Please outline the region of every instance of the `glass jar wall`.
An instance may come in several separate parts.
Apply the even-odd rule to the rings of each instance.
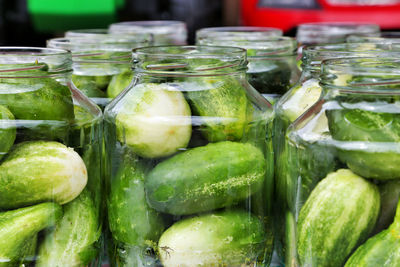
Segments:
[[[72,62],[71,55],[68,51],[54,49],[1,47],[0,52],[0,261],[2,266],[96,266],[100,263],[99,252],[102,247],[101,237],[102,215],[101,209],[102,183],[100,169],[101,110],[71,85]]]
[[[249,83],[259,92],[267,97],[275,95],[275,98],[285,93],[290,87],[296,83],[299,77],[299,70],[297,66],[296,55],[297,44],[295,40],[289,37],[266,36],[262,36],[263,32],[224,32],[222,29],[220,35],[216,35],[211,31],[211,35],[207,35],[207,29],[199,31],[197,37],[197,44],[202,45],[221,45],[245,48],[247,51],[247,57],[249,62],[247,71]]]
[[[188,36],[186,25],[184,22],[178,21],[170,21],[167,20],[163,21],[131,21],[115,23],[111,24],[108,31],[112,34],[152,34],[154,37],[154,45],[185,45],[187,41],[187,34]]]
[[[133,76],[130,64],[131,60],[131,50],[137,47],[148,46],[151,42],[151,37],[147,34],[139,34],[136,36],[107,35],[97,34],[92,37],[80,37],[56,38],[48,40],[48,47],[66,49],[72,51],[73,57],[73,71],[72,80],[75,86],[102,108],[128,86],[132,82]]]
[[[281,223],[286,226],[280,230],[285,242],[286,263],[290,266],[365,266],[365,263],[373,262],[374,266],[395,266],[399,264],[391,251],[397,248],[397,240],[392,234],[398,231],[400,211],[395,215],[399,195],[398,170],[400,163],[400,143],[398,127],[400,112],[399,98],[400,94],[400,61],[383,58],[357,58],[353,59],[335,59],[324,61],[322,68],[321,84],[323,88],[323,97],[290,126],[286,137],[285,148],[280,156],[286,161],[286,168],[282,168],[277,193],[278,198],[285,213]]]
[[[113,266],[160,266],[237,266],[242,265],[263,266],[268,265],[272,253],[273,239],[270,214],[273,183],[273,153],[271,139],[271,126],[273,113],[270,104],[246,82],[246,53],[244,49],[228,47],[184,46],[136,48],[133,53],[135,71],[138,77],[135,83],[107,106],[104,117],[106,138],[108,185],[107,189],[108,223],[111,236],[109,246]]]

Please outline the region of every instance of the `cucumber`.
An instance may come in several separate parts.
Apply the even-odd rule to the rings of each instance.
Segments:
[[[70,90],[68,87],[51,78],[36,78],[22,79],[5,79],[0,82],[0,105],[6,106],[12,113],[16,119],[25,120],[47,120],[68,121],[74,118],[73,102]]]
[[[0,105],[0,161],[3,157],[3,156],[7,153],[14,143],[16,136],[16,128],[14,122],[13,123],[14,118],[13,114],[5,107]]]
[[[382,180],[394,179],[400,177],[400,152],[391,150],[390,147],[396,147],[396,145],[392,146],[391,143],[400,143],[400,118],[398,114],[390,113],[379,113],[358,109],[341,109],[339,110],[328,110],[326,113],[328,118],[329,128],[333,138],[340,141],[359,141],[369,143],[376,142],[382,143],[386,142],[388,147],[387,151],[376,151],[372,148],[362,149],[366,146],[358,146],[358,149],[350,148],[343,148],[339,150],[339,157],[353,172],[366,178],[370,178]]]
[[[206,214],[185,219],[179,221],[174,224],[164,232],[159,241],[158,248],[161,261],[164,267],[187,266],[255,266],[264,253],[265,239],[266,234],[263,223],[256,217],[244,211],[235,211],[231,210]]]
[[[244,85],[239,81],[237,77],[219,76],[218,77],[194,78],[187,79],[183,84],[183,88],[188,88],[187,95],[194,114],[200,116],[202,124],[201,129],[203,134],[210,142],[214,142],[232,140],[230,141],[240,140],[247,131],[248,124],[252,120],[251,115],[255,109],[249,103]]]
[[[20,250],[21,252],[19,259],[19,265],[17,266],[25,267],[23,266],[28,266],[34,262],[36,257],[36,251],[38,240],[38,234],[36,234],[31,237],[27,239],[26,239],[25,243]],[[1,262],[0,265],[1,267]]]
[[[42,230],[55,224],[59,220],[62,215],[62,209],[58,204],[52,203],[44,203],[33,206],[4,212],[0,212],[0,266],[12,266],[23,259],[27,251],[27,247],[37,233]]]
[[[114,239],[132,246],[138,246],[144,249],[151,243],[156,243],[161,235],[165,227],[161,214],[149,207],[147,203],[144,188],[144,184],[146,168],[136,159],[130,155],[126,155],[116,175],[112,180],[110,194],[108,201],[108,217],[110,230]]]
[[[377,186],[350,171],[346,169],[339,169],[337,172],[331,173],[319,183],[312,192],[300,212],[297,225],[297,248],[300,261],[303,266],[342,266],[347,258],[353,250],[366,239],[373,229],[379,215],[380,203],[379,191]]]
[[[172,157],[158,164],[148,175],[145,181],[145,187],[149,205],[159,211],[177,215],[193,214],[225,207],[235,204],[260,190],[264,181],[266,170],[266,163],[262,152],[252,144],[226,141],[225,142],[211,143],[205,146],[193,148]]]
[[[362,245],[358,248],[348,260],[345,265],[345,267],[373,267],[377,266],[388,267],[392,267],[400,266],[400,201],[397,205],[396,215],[394,220],[390,227],[369,239]]]
[[[108,84],[109,80],[109,76],[92,76],[76,75],[72,75],[72,81],[76,88],[80,90],[84,94],[88,97],[105,97],[106,95],[104,91]]]
[[[51,266],[56,267],[81,266],[85,266],[97,256],[98,250],[95,246],[101,234],[101,229],[96,209],[88,191],[84,190],[75,200],[63,206],[64,215],[55,227],[45,232],[45,238],[39,249],[37,267],[44,267]]]
[[[15,146],[4,159],[0,166],[0,209],[7,209],[21,207],[47,201],[54,201],[60,204],[64,204],[72,200],[78,196],[86,185],[87,181],[87,172],[85,164],[79,155],[71,148],[67,147],[61,143],[49,141],[32,141],[21,143]]]
[[[115,120],[117,136],[118,140],[122,143],[126,143],[135,153],[142,157],[149,158],[155,158],[169,156],[188,145],[191,135],[192,130],[191,123],[191,111],[182,93],[173,87],[166,84],[161,84],[147,83],[137,85],[125,94],[123,98],[118,102],[114,108],[117,112]]]
[[[118,74],[113,76],[107,88],[107,97],[112,98],[114,98],[120,94],[123,90],[129,86],[132,81],[134,76],[132,70],[128,69]]]
[[[400,180],[391,180],[383,184],[380,184],[379,187],[381,202],[381,207],[380,211],[381,211],[374,230],[374,233],[377,233],[389,227],[393,220],[395,216],[397,204],[399,200],[400,196]]]
[[[279,101],[277,105],[281,110],[280,112],[280,116],[284,116],[286,118],[291,122],[295,121],[299,117],[309,108],[317,102],[320,97],[322,90],[321,85],[320,87],[317,79],[311,79],[292,89],[289,93],[284,95]]]

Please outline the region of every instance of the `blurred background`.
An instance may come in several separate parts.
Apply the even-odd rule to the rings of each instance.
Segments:
[[[45,46],[46,39],[58,36],[63,36],[64,31],[71,29],[100,28],[106,28],[111,22],[135,20],[180,20],[186,22],[189,30],[189,43],[193,43],[195,30],[203,27],[245,25],[252,26],[268,26],[282,28],[287,35],[294,35],[297,25],[304,22],[333,21],[344,21],[371,22],[379,24],[383,30],[400,30],[400,0],[0,0],[0,45],[20,45]]]

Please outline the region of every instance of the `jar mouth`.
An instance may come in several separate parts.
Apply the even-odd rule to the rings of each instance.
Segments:
[[[341,44],[336,44],[318,45],[308,46],[303,49],[302,63],[304,68],[315,66],[319,68],[322,61],[327,59],[343,57],[347,58],[352,57],[370,57],[374,55],[384,56],[388,57],[392,55],[400,56],[400,45],[398,45],[387,43],[339,43]]]
[[[242,38],[252,38],[264,36],[283,36],[283,31],[277,28],[269,27],[252,27],[238,26],[236,27],[215,27],[205,28],[201,29],[196,32],[196,38],[205,38],[209,36],[228,36]]]
[[[0,77],[5,78],[30,77],[32,78],[41,77],[55,76],[62,74],[68,73],[72,71],[72,67],[71,52],[61,49],[48,48],[26,47],[0,47]]]
[[[323,43],[338,42],[345,41],[345,38],[349,35],[354,34],[366,36],[379,36],[380,32],[380,27],[376,24],[367,23],[349,22],[323,22],[321,23],[308,23],[300,24],[298,28],[296,36],[299,43]]]
[[[145,72],[155,74],[178,75],[188,75],[197,76],[223,74],[238,72],[242,72],[247,69],[246,50],[238,47],[210,46],[153,46],[134,49],[132,54],[134,67],[135,71],[140,72]]]
[[[237,38],[234,36],[223,35],[221,36],[211,36],[198,39],[198,45],[208,45],[227,46],[240,47],[246,49],[248,58],[267,58],[272,57],[283,56],[296,55],[297,51],[297,43],[294,38],[289,37],[269,36],[253,36],[253,38]]]
[[[380,94],[400,94],[400,59],[383,57],[360,57],[358,58],[334,59],[323,60],[321,68],[321,84],[329,89],[338,89],[343,92],[353,93],[360,92],[366,92]]]

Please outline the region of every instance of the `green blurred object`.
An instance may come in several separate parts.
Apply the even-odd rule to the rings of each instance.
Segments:
[[[27,3],[28,10],[34,27],[38,32],[44,32],[49,33],[57,31],[64,31],[72,29],[85,28],[106,28],[110,24],[116,20],[116,13],[118,9],[124,6],[125,0],[56,0],[28,0]]]

